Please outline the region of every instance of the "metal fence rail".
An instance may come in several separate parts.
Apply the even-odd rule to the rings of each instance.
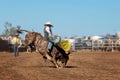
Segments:
[[[106,48],[110,48],[112,52],[115,50],[116,47],[118,51],[119,49],[120,51],[120,44],[116,46],[115,47],[115,43],[113,41],[110,43],[97,43],[93,41],[90,42],[91,45],[87,46],[82,46],[82,44],[80,43],[75,43],[75,50],[89,49],[92,51],[105,49]],[[106,47],[106,45],[107,45],[107,46]]]

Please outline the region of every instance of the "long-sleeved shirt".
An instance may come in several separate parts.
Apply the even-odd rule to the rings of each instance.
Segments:
[[[52,32],[51,27],[47,26],[44,28],[44,34],[45,38],[49,41],[51,41]]]
[[[47,26],[46,25],[45,30],[48,34],[48,36],[52,36],[52,32],[51,27]]]
[[[21,39],[17,37],[14,37],[12,40],[12,44],[17,44],[22,45]]]

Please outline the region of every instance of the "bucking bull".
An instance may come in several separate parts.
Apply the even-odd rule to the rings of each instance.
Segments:
[[[25,30],[19,30],[19,32],[23,32],[23,31],[28,33],[25,35],[25,46],[28,47],[32,48],[33,45],[34,47],[38,53],[40,53],[43,57],[43,59],[47,60],[47,59],[55,65],[55,67],[58,67],[56,68],[61,67],[65,67],[69,59],[69,56],[70,52],[68,53],[65,52],[64,49],[63,49],[58,45],[60,44],[54,45],[54,46],[52,51],[50,55],[47,51],[47,46],[49,42],[39,33],[37,32],[33,32]]]

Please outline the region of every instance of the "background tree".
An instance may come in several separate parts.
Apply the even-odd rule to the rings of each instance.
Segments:
[[[17,33],[17,30],[20,30],[21,26],[17,25],[15,28],[12,24],[13,23],[6,22],[4,26],[5,28],[5,29],[2,34],[2,35],[6,36],[13,35]]]

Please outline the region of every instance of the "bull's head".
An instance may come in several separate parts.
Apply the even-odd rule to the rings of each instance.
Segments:
[[[57,45],[57,49],[59,50],[57,54],[56,59],[59,64],[60,67],[65,67],[69,59],[69,56],[71,52],[69,51],[67,52],[65,51],[61,48],[59,46],[59,49]]]

